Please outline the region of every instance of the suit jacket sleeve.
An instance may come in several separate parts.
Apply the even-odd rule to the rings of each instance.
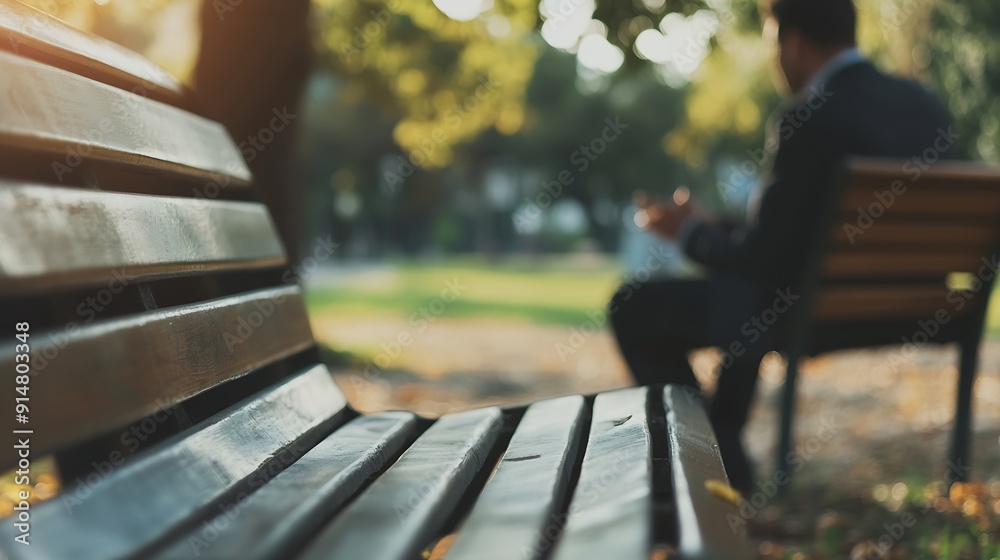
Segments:
[[[779,122],[778,130],[781,137],[770,175],[764,179],[767,183],[757,214],[748,217],[745,222],[734,227],[719,227],[709,222],[693,219],[693,223],[686,223],[680,241],[688,256],[714,271],[732,273],[762,282],[791,282],[801,269],[813,238],[814,224],[821,218],[825,191],[832,187],[831,176],[841,159],[820,134],[820,126],[815,122],[800,123],[786,117]]]

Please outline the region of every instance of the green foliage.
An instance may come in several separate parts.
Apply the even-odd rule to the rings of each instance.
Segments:
[[[968,0],[963,2],[934,2],[935,7],[929,25],[930,29],[925,46],[914,52],[914,56],[925,64],[925,70],[953,113],[957,130],[963,135],[958,144],[962,156],[1000,163],[1000,46],[1000,4],[990,0]]]
[[[343,102],[353,104],[374,100],[398,119],[393,129],[393,138],[418,166],[428,168],[442,167],[452,162],[454,146],[471,140],[487,129],[494,128],[504,133],[514,133],[521,127],[523,93],[531,74],[536,54],[536,44],[527,36],[535,26],[537,5],[528,0],[496,0],[493,17],[503,20],[500,32],[481,19],[465,22],[450,19],[428,1],[408,2],[401,0],[316,0],[315,6],[320,26],[319,46],[324,62],[335,74],[348,78],[341,96]]]
[[[590,314],[602,312],[618,281],[619,273],[615,265],[604,260],[595,265],[580,266],[570,262],[548,259],[543,263],[527,260],[496,262],[473,259],[461,259],[429,264],[411,261],[400,262],[381,282],[363,278],[347,284],[307,290],[307,303],[316,316],[334,316],[346,320],[355,317],[385,317],[407,320],[410,315],[439,296],[446,280],[454,280],[465,287],[457,299],[448,304],[442,318],[471,317],[527,321],[532,323],[577,326],[589,320]]]

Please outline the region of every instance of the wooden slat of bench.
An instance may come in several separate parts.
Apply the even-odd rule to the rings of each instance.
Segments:
[[[242,155],[222,125],[169,105],[148,99],[74,74],[5,52],[0,52],[0,146],[41,152],[52,155],[52,181],[60,182],[79,165],[78,158],[114,164],[139,171],[164,173],[193,180],[222,182],[232,187],[249,185],[251,175]],[[189,186],[184,194],[190,195],[194,192]]]
[[[484,462],[502,427],[502,414],[497,408],[491,408],[445,416],[434,423],[394,465],[336,517],[309,546],[302,558],[306,560],[360,558],[386,560],[409,560],[416,557],[443,526],[476,474],[484,467]]]
[[[935,164],[928,170],[921,170],[919,182],[930,181],[955,181],[967,184],[974,184],[995,185],[1000,184],[1000,169],[993,165],[964,162],[954,162],[942,161]],[[850,165],[854,177],[883,181],[882,189],[890,187],[892,180],[900,179],[908,184],[912,182],[915,175],[912,170],[916,167],[904,167],[905,162],[895,159],[863,158],[851,158]]]
[[[663,397],[667,418],[668,439],[679,539],[678,547],[682,558],[694,560],[739,560],[747,557],[747,551],[742,548],[742,539],[738,538],[730,524],[734,519],[743,522],[735,507],[710,491],[708,484],[728,486],[728,481],[713,433],[700,401],[684,387],[669,386],[664,389]]]
[[[135,195],[33,185],[24,185],[0,181],[0,212],[5,218],[0,223],[0,239],[8,241],[0,245],[0,292],[6,296],[69,287],[90,287],[123,278],[130,282],[162,277],[238,268],[278,267],[285,261],[282,247],[266,208],[260,204]]]
[[[6,550],[15,559],[71,558],[75,560],[102,560],[140,553],[193,516],[221,500],[220,508],[239,500],[239,495],[230,496],[244,485],[250,488],[263,483],[272,475],[275,467],[299,457],[341,421],[348,412],[345,401],[325,367],[316,366],[215,416],[196,428],[196,432],[169,439],[142,459],[124,465],[84,488],[67,487],[62,497],[32,508],[31,546],[11,545],[16,530],[7,522],[0,529]]]
[[[648,388],[636,388],[600,394],[595,399],[591,429],[579,478],[569,508],[567,522],[553,555],[554,560],[574,560],[582,558],[612,558],[616,560],[648,560],[652,542],[652,504],[651,443],[646,409]]]
[[[243,295],[95,323],[68,333],[33,333],[31,400],[46,405],[32,410],[30,427],[35,431],[32,441],[32,454],[40,454],[126,424],[206,390],[314,345],[300,290],[296,286],[260,290]],[[14,371],[14,343],[0,347],[0,364]],[[9,446],[0,453],[4,465],[13,464],[17,457]],[[0,388],[0,395],[13,399],[13,384]],[[47,347],[56,355],[45,360]],[[46,347],[50,340],[57,340],[62,344]]]
[[[947,274],[954,272],[974,272],[983,264],[980,259],[990,256],[972,253],[961,254],[942,252],[853,252],[849,251],[831,251],[823,260],[822,271],[824,278],[835,279],[915,278],[927,278],[944,280]]]
[[[0,0],[0,49],[38,60],[116,87],[175,105],[181,105],[187,102],[187,93],[183,86],[167,72],[143,57],[116,44],[99,37],[83,33],[59,20],[33,8],[12,0]]]
[[[979,224],[963,222],[960,218],[950,223],[934,222],[915,223],[911,222],[897,222],[890,219],[881,219],[873,224],[867,229],[861,231],[845,229],[844,225],[857,226],[857,216],[853,215],[836,224],[832,236],[836,250],[851,248],[858,251],[876,251],[890,248],[970,250],[985,251],[992,247],[997,237],[997,226],[993,224]]]
[[[518,426],[499,465],[460,531],[459,536],[447,556],[449,560],[474,559],[488,559],[507,560],[513,558],[529,560],[548,552],[564,523],[556,516],[565,503],[570,477],[582,440],[586,403],[583,397],[575,396],[540,402],[529,406]]]
[[[840,286],[823,288],[817,294],[813,309],[813,320],[818,321],[861,319],[930,318],[941,309],[952,315],[956,313],[953,304],[948,301],[949,290],[946,286],[898,285],[886,286]]]
[[[413,441],[418,421],[412,413],[388,412],[374,416],[356,418],[333,433],[280,474],[241,502],[237,514],[220,513],[213,519],[200,523],[172,546],[150,557],[164,560],[193,557],[207,560],[239,558],[246,560],[282,559],[298,548],[355,494],[369,478],[382,471],[390,459],[396,456]],[[216,531],[214,527],[227,527],[226,531]]]
[[[1000,189],[978,185],[974,188],[963,188],[959,185],[943,181],[934,182],[924,177],[920,182],[910,185],[908,190],[891,198],[886,195],[881,202],[873,192],[881,192],[890,188],[882,182],[863,181],[853,184],[845,194],[842,204],[843,211],[858,216],[858,208],[870,210],[873,204],[885,209],[884,216],[899,219],[909,215],[916,215],[924,219],[935,216],[953,218],[957,217],[988,218],[995,217],[1000,210]]]

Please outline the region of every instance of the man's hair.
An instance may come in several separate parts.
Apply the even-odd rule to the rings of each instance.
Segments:
[[[855,44],[857,15],[853,0],[774,0],[771,4],[771,14],[778,23],[779,37],[790,29],[795,29],[806,39],[821,47],[835,47]]]

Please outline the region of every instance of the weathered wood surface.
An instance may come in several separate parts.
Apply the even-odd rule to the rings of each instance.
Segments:
[[[314,345],[299,287],[283,287],[257,291],[237,296],[94,323],[68,331],[32,333],[32,357],[31,400],[45,405],[31,410],[32,453],[40,454],[121,426]],[[0,347],[0,365],[14,371],[14,343]],[[1,464],[12,465],[17,456],[9,445],[0,452]],[[0,388],[0,396],[14,402],[13,383]]]
[[[457,539],[447,556],[449,560],[476,559],[486,560],[533,559],[547,553],[565,522],[560,514],[568,495],[570,476],[582,444],[586,403],[582,396],[574,396],[539,402],[529,406],[521,420],[495,472],[461,528]]]
[[[873,184],[866,182],[854,186],[845,193],[842,205],[844,212],[857,218],[859,207],[872,214],[872,204],[882,208],[874,210],[873,219],[902,219],[915,214],[921,221],[932,222],[937,218],[951,219],[960,218],[974,219],[995,217],[1000,211],[1000,188],[979,187],[975,188],[963,188],[956,180],[932,182],[930,178],[921,178],[919,182],[912,184],[908,190],[893,193],[890,186],[880,182]]]
[[[943,220],[937,221],[901,222],[890,219],[881,219],[874,223],[867,229],[862,230],[857,227],[857,213],[846,217],[835,225],[832,233],[833,247],[837,250],[852,249],[856,251],[882,251],[891,249],[934,250],[984,251],[988,249],[997,237],[997,223],[969,223],[959,218],[948,221]],[[844,226],[853,226],[858,229],[852,229]]]
[[[251,175],[241,153],[222,125],[169,105],[155,101],[30,60],[0,51],[0,146],[51,154],[52,183],[65,182],[85,160],[108,163],[137,171],[166,174],[199,182],[212,181],[233,187],[249,185]],[[183,194],[191,195],[195,192],[189,184]]]
[[[608,558],[618,560],[648,560],[652,544],[652,487],[651,442],[646,408],[648,388],[635,388],[600,394],[595,399],[590,433],[579,479],[573,494],[565,527],[552,556],[553,560],[576,560],[582,558]]]
[[[907,284],[895,285],[832,286],[823,288],[819,291],[813,310],[813,320],[818,321],[853,320],[869,320],[901,318],[928,319],[940,311],[947,311],[949,315],[962,314],[968,310],[955,310],[953,304],[949,302],[949,290],[942,281],[940,286],[911,285]]]
[[[438,420],[380,477],[328,525],[310,545],[303,555],[303,560],[359,558],[386,560],[409,560],[418,556],[420,552],[440,531],[474,477],[485,466],[484,462],[502,427],[502,413],[497,409],[491,408],[445,416]]]
[[[0,526],[1,545],[13,559],[51,559],[100,560],[146,555],[143,550],[207,506],[230,512],[240,502],[240,495],[229,495],[236,491],[248,491],[265,483],[275,472],[303,454],[347,415],[346,402],[324,366],[316,366],[207,420],[195,433],[177,435],[137,461],[115,466],[115,457],[109,455],[106,474],[90,477],[80,486],[69,485],[62,497],[32,508],[31,547],[13,543],[16,530],[9,522]]]
[[[700,401],[682,387],[670,385],[664,389],[663,397],[667,418],[667,427],[676,513],[678,522],[679,550],[682,558],[694,560],[739,560],[748,557],[742,536],[736,532],[730,522],[738,528],[742,520],[734,505],[712,493],[708,483],[729,486],[724,468],[712,430]]]
[[[947,274],[954,272],[975,272],[983,265],[982,258],[989,258],[989,254],[967,252],[958,254],[950,252],[857,252],[846,250],[828,253],[823,260],[822,271],[825,278],[842,280],[851,279],[869,279],[890,278],[895,279],[918,278],[931,278],[944,280]]]
[[[966,185],[975,186],[982,185],[988,188],[996,188],[1000,183],[1000,168],[994,165],[968,162],[959,162],[939,161],[925,171],[914,165],[904,166],[908,162],[891,159],[865,158],[851,158],[850,165],[853,176],[887,187],[891,186],[893,180],[902,180],[907,184],[921,184],[933,182],[960,182]],[[918,181],[913,181],[919,168],[920,172]]]
[[[60,288],[78,288],[110,284],[117,289],[122,282],[146,281],[157,278],[240,268],[245,269],[281,266],[285,261],[282,247],[266,208],[260,204],[136,195],[12,183],[0,180],[0,241],[0,293],[7,295],[33,293]]]
[[[205,560],[239,558],[246,560],[282,560],[301,547],[315,531],[324,525],[362,486],[368,478],[382,471],[391,459],[413,441],[417,426],[417,417],[407,412],[386,412],[381,414],[356,418],[334,432],[291,466],[240,503],[235,513],[219,513],[215,518],[199,524],[170,547],[156,553],[151,558],[166,560],[195,557]],[[214,528],[229,525],[228,530],[218,531]]]
[[[0,50],[7,50],[14,54],[36,59],[40,61],[125,90],[175,105],[187,103],[187,93],[181,84],[167,72],[140,55],[100,37],[84,33],[41,11],[13,0],[0,0]]]

